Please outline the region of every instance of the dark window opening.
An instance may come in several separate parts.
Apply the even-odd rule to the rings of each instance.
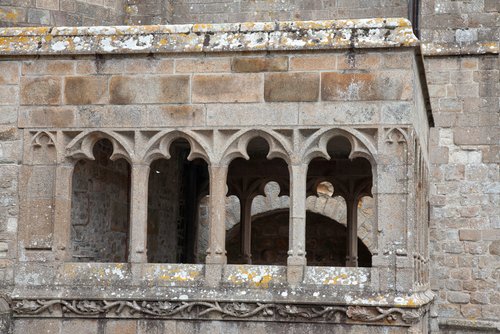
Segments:
[[[71,234],[71,253],[73,261],[82,262],[127,262],[128,256],[130,203],[130,165],[123,158],[112,162],[110,158],[113,152],[113,145],[109,140],[104,139],[97,142],[93,148],[94,160],[82,160],[76,163],[72,179]]]
[[[208,168],[206,162],[200,159],[192,161],[187,160],[190,150],[189,143],[185,140],[176,140],[171,145],[170,150],[171,158],[155,160],[151,165],[148,192],[148,210],[147,251],[148,263],[196,263],[200,261],[198,256],[197,243],[199,230],[198,221],[198,208],[201,198],[208,193]]]
[[[265,139],[257,137],[250,141],[247,147],[247,153],[251,159],[247,160],[239,158],[232,161],[229,167],[227,180],[228,188],[228,196],[234,195],[239,199],[240,207],[240,221],[236,230],[231,228],[226,235],[226,246],[228,259],[228,263],[239,264],[275,264],[271,256],[266,256],[267,262],[262,260],[261,249],[255,249],[254,236],[259,233],[259,229],[253,226],[251,211],[254,198],[259,195],[264,195],[264,189],[267,183],[274,181],[279,185],[280,191],[280,196],[289,194],[289,173],[287,163],[280,159],[276,159],[268,160],[269,145]],[[234,233],[238,233],[238,238],[235,239]],[[253,257],[258,259],[258,263],[254,262]],[[288,243],[283,247],[287,249]],[[286,225],[288,230],[288,221]],[[231,246],[227,247],[230,242]]]
[[[362,259],[361,248],[358,238],[358,207],[363,196],[371,196],[372,176],[372,168],[370,162],[364,158],[351,158],[351,143],[347,138],[340,136],[335,136],[327,143],[327,150],[330,160],[319,158],[313,159],[309,165],[307,178],[308,196],[327,196],[331,197],[340,196],[345,200],[346,214],[346,227],[344,232],[338,229],[331,245],[335,247],[343,247],[343,250],[337,249],[335,254],[346,254],[342,265],[337,258],[330,258],[330,264],[327,260],[321,261],[321,265],[354,267],[361,266],[371,266],[371,260]],[[306,249],[309,266],[314,264],[315,256],[309,254],[317,243],[313,241],[314,233],[309,227],[311,223],[307,215],[306,220]],[[310,256],[313,263],[309,263]]]

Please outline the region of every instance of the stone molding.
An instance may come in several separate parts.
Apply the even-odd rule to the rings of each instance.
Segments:
[[[487,41],[485,42],[477,42],[468,44],[452,43],[432,43],[434,42],[427,43],[423,42],[421,45],[422,52],[424,56],[446,56],[469,55],[477,55],[494,54],[498,54],[500,50],[500,43],[497,41]]]
[[[403,18],[375,18],[367,19],[317,21],[254,22],[238,23],[140,26],[50,27],[18,28],[0,28],[0,55],[24,55],[93,54],[189,52],[255,51],[373,48],[417,47],[420,43],[413,33],[410,21]]]
[[[349,306],[282,303],[246,302],[196,301],[174,301],[162,300],[158,301],[134,300],[82,300],[60,299],[43,299],[33,300],[24,299],[12,301],[13,317],[41,317],[75,316],[82,317],[137,318],[143,317],[165,319],[237,320],[286,321],[290,322],[297,321],[340,323],[350,322],[359,323],[378,323],[408,326],[418,323],[429,309],[429,304],[414,308],[363,306]]]
[[[465,330],[477,332],[488,332],[488,333],[500,331],[500,321],[477,320],[461,319],[448,318],[444,318],[439,320],[439,329],[458,330]]]

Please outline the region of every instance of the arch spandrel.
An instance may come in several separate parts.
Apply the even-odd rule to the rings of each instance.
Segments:
[[[314,133],[302,143],[300,153],[299,155],[304,163],[308,163],[315,158],[323,158],[329,160],[330,158],[327,149],[328,142],[335,137],[344,137],[351,143],[351,151],[349,155],[349,159],[353,159],[359,157],[367,159],[370,163],[374,164],[378,163],[376,158],[378,151],[375,142],[365,134],[355,129],[335,128],[324,128]]]
[[[267,156],[269,160],[277,158],[284,160],[286,163],[290,163],[290,154],[291,150],[290,145],[284,135],[283,135],[272,130],[264,129],[253,129],[249,130],[243,130],[239,131],[226,140],[228,144],[220,151],[220,164],[227,165],[233,160],[237,158],[242,158],[248,161],[249,157],[247,151],[247,146],[252,139],[259,137],[263,138],[267,143],[269,147],[269,152]]]
[[[184,139],[190,144],[190,152],[187,158],[190,162],[191,161],[199,158],[210,164],[211,160],[212,152],[209,142],[208,144],[205,139],[194,131],[186,131],[174,130],[172,131],[161,131],[148,140],[140,155],[140,160],[150,164],[155,160],[162,158],[168,159],[171,157],[170,152],[171,143],[178,139]]]
[[[134,139],[124,134],[118,132],[101,130],[97,131],[82,132],[69,142],[66,147],[67,157],[77,160],[82,159],[95,160],[93,152],[93,147],[99,140],[108,139],[112,144],[113,148],[113,152],[109,159],[113,161],[120,159],[124,159],[131,164],[134,160],[135,155],[133,147]]]

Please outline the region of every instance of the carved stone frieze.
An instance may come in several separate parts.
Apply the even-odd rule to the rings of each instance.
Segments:
[[[427,310],[426,306],[417,309],[356,306],[314,305],[288,304],[256,302],[228,302],[206,301],[154,301],[120,300],[109,301],[105,300],[65,300],[61,299],[47,300],[30,300],[24,299],[12,301],[12,309],[16,317],[45,316],[57,316],[62,315],[86,317],[104,316],[113,318],[142,317],[184,319],[212,319],[216,317],[227,320],[238,319],[284,321],[304,321],[341,323],[346,322],[373,323],[383,322],[384,324],[407,325],[418,323]]]

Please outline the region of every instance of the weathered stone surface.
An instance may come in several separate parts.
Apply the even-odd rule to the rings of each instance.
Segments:
[[[297,71],[325,70],[337,70],[337,59],[340,57],[333,55],[302,55],[300,56],[295,56],[290,58],[290,70]]]
[[[76,63],[76,73],[88,75],[91,74],[135,74],[139,73],[172,74],[174,71],[174,60],[169,58],[165,59],[161,57],[156,58],[150,57],[146,59],[137,57],[130,57],[115,59],[108,59],[104,57],[96,57],[96,59],[88,60],[78,60]]]
[[[19,82],[20,73],[19,72],[19,63],[15,62],[0,62],[0,85],[15,84]]]
[[[48,333],[46,334],[53,333],[59,333],[61,329],[61,320],[57,319],[19,319],[14,323],[13,330],[13,334],[29,334]]]
[[[26,61],[22,63],[22,76],[43,75],[69,75],[74,74],[75,65],[74,61],[67,60],[61,61],[62,60],[46,59],[39,59]]]
[[[500,255],[500,240],[496,240],[492,242],[489,248],[490,254],[495,255]]]
[[[309,104],[301,106],[299,113],[299,120],[300,124],[309,125],[318,125],[324,122],[331,124],[371,124],[380,122],[380,106],[373,104],[370,105],[353,102],[348,104],[340,103]]]
[[[64,103],[72,105],[93,104],[104,104],[108,102],[108,81],[107,77],[91,77],[75,76],[73,77],[66,77],[64,83]]]
[[[459,233],[460,240],[471,241],[476,241],[481,240],[481,231],[473,230],[460,230]]]
[[[355,73],[342,73],[332,72],[330,73],[322,73],[321,84],[321,99],[325,101],[361,101],[394,100],[406,100],[410,98],[412,93],[410,84],[404,80],[402,76],[391,74],[387,72]]]
[[[470,299],[470,295],[466,293],[460,292],[448,292],[447,295],[448,301],[459,304],[465,304],[469,303]]]
[[[498,143],[500,139],[500,125],[490,131],[486,128],[456,128],[454,132],[454,140],[455,144],[460,145],[485,145],[492,144],[496,142]]]
[[[136,334],[137,325],[136,320],[111,320],[106,323],[105,333],[108,334],[113,334],[117,333],[124,334]]]
[[[282,103],[278,104],[219,104],[207,105],[207,125],[214,126],[240,126],[246,124],[260,125],[297,124],[298,114],[298,105],[291,103]]]
[[[19,121],[18,123],[19,127],[72,127],[77,117],[77,111],[71,107],[26,107],[20,109]]]
[[[264,93],[266,102],[308,102],[317,101],[319,96],[319,82],[320,78],[318,73],[274,73],[272,74],[266,74],[265,79]]]
[[[117,26],[110,28],[81,28],[76,31],[72,28],[62,27],[52,29],[40,28],[33,31],[29,28],[7,28],[0,32],[0,54],[57,54],[63,51],[78,54],[109,54],[117,51],[132,53],[167,52],[199,52],[283,50],[299,50],[304,48],[332,50],[331,49],[392,47],[402,46],[413,47],[418,45],[418,41],[413,34],[409,21],[405,19],[358,19],[354,20],[320,21],[316,22],[286,22],[276,25],[269,22],[260,24],[250,23],[244,24],[185,25],[134,27]],[[46,10],[35,10],[33,19],[39,24],[50,19],[50,12]],[[333,34],[336,38],[324,38],[325,34]],[[50,38],[38,38],[50,34]],[[109,29],[115,33],[110,34]]]
[[[116,127],[120,128],[138,126],[145,126],[147,120],[146,105],[107,105],[105,106],[90,105],[86,106],[80,106],[76,109],[77,117],[72,127],[109,127]]]
[[[337,64],[337,69],[341,70],[348,69],[363,69],[373,71],[381,67],[383,58],[380,54],[368,53],[362,53],[358,54],[354,53],[347,53],[343,55],[338,57]],[[411,64],[406,64],[407,67]]]
[[[72,333],[85,334],[93,334],[98,332],[98,320],[78,319],[68,319],[62,321],[62,326],[61,333],[68,334]]]
[[[317,127],[339,127],[353,131],[374,147],[382,163],[393,163],[407,151],[410,171],[408,183],[389,181],[375,191],[429,189],[431,197],[431,242],[427,260],[431,284],[437,295],[430,328],[438,333],[438,324],[453,324],[449,317],[457,319],[455,325],[471,332],[485,324],[480,319],[496,319],[500,300],[497,291],[498,272],[493,270],[498,262],[497,240],[500,223],[498,208],[498,42],[497,1],[463,3],[438,0],[422,2],[421,30],[425,53],[434,56],[425,59],[435,125],[428,152],[422,152],[422,164],[417,164],[411,149],[415,142],[405,144],[399,136],[385,138],[389,127],[400,126],[408,137],[427,148],[424,120],[408,119],[418,108],[418,98],[403,107],[395,102],[386,104],[363,100],[346,103],[347,98],[325,103],[217,103],[206,106],[163,105],[163,101],[144,106],[142,100],[122,106],[38,107],[31,103],[18,108],[25,86],[18,87],[19,74],[8,65],[0,85],[0,123],[15,124],[19,108],[19,126],[29,127],[23,131],[23,146],[7,129],[0,145],[1,177],[0,212],[0,282],[12,282],[15,260],[53,262],[56,253],[62,253],[57,244],[53,252],[30,252],[18,254],[15,240],[18,206],[15,199],[24,197],[16,189],[17,172],[5,175],[5,164],[27,163],[20,154],[28,155],[32,137],[28,136],[41,130],[58,131],[72,127],[58,143],[62,159],[68,143],[84,128],[110,133],[125,128],[117,138],[139,159],[140,141],[148,142],[161,128],[193,127],[198,140],[208,147],[223,146],[239,128],[264,127],[279,138],[285,137],[283,152],[312,136]],[[217,54],[223,65],[208,65],[201,60],[201,51],[244,51],[233,57],[260,58],[260,53],[245,54],[244,50],[263,50],[277,57],[289,56],[291,71],[346,71],[339,74],[354,75],[388,71],[390,78],[376,84],[381,89],[375,93],[385,99],[400,89],[390,87],[393,79],[418,92],[418,84],[407,69],[417,65],[411,48],[404,52],[392,50],[360,52],[359,48],[389,47],[408,43],[413,37],[404,25],[390,27],[378,20],[372,20],[368,28],[366,21],[321,24],[307,22],[297,25],[277,22],[217,25],[169,26],[176,34],[159,27],[119,29],[118,38],[110,37],[114,32],[101,28],[85,28],[80,31],[59,28],[10,30],[0,48],[28,54],[58,54],[54,58],[22,59],[22,81],[58,76],[84,75],[129,74],[150,75],[173,74],[175,61],[179,71],[197,72],[212,71],[228,73],[231,55]],[[379,16],[395,13],[399,16],[407,16],[407,1],[382,1],[378,3],[358,1],[319,2],[309,1],[283,3],[276,0],[264,2],[219,1],[175,2],[168,8],[158,6],[159,1],[123,3],[111,0],[59,1],[60,13],[51,0],[37,1],[5,0],[0,6],[0,25],[21,25],[38,22],[54,25],[127,23],[163,23],[167,16],[170,23],[254,21],[299,17],[303,19]],[[332,330],[332,325],[224,322],[213,325],[188,323],[177,329],[237,332],[318,332]],[[378,252],[376,265],[408,265],[404,255],[392,256],[394,248],[401,254],[411,239],[396,239],[397,233],[381,225],[383,219],[376,224]],[[401,204],[396,196],[392,202],[383,200],[384,217],[402,235],[410,235],[400,225],[405,218],[421,227],[426,220],[413,216],[412,201]],[[39,284],[43,292],[16,290],[28,296],[45,296],[53,269],[20,272],[16,284]],[[100,270],[113,271],[113,287],[98,292],[103,296],[120,286],[120,293],[133,280],[113,265],[99,267],[87,277],[86,285],[93,286]],[[389,270],[375,268],[373,285],[392,290],[403,278],[413,277],[403,268],[400,278]],[[408,328],[380,326],[347,327],[334,326],[339,333],[357,331],[404,332]],[[76,57],[77,61],[58,55],[62,51],[74,55],[81,53],[154,53],[148,57],[141,55]],[[72,334],[81,331],[104,332],[108,321],[103,319],[78,328],[70,328]],[[411,181],[411,173],[418,175],[427,163],[427,153],[431,164],[429,185]],[[306,125],[297,132],[297,140],[286,137],[296,122]],[[157,51],[192,52],[174,59]],[[390,174],[390,169],[380,168],[382,178],[401,177],[401,173]],[[326,48],[323,52],[310,51],[295,53],[289,49]],[[137,269],[134,284],[144,283],[141,269]],[[403,149],[386,150],[386,139]],[[407,215],[385,215],[388,210],[399,210]],[[316,42],[330,36],[338,36],[334,42]],[[161,326],[151,325],[151,333],[160,332]],[[332,53],[331,48],[341,48],[345,54]],[[413,122],[420,125],[418,129],[405,128]],[[0,65],[12,62],[10,53]],[[137,91],[143,92],[149,84],[144,82]],[[164,332],[176,332],[175,323]],[[162,277],[155,277],[151,282],[164,282]],[[146,273],[154,276],[154,265]],[[42,96],[33,100],[47,103]],[[154,129],[132,132],[142,127]],[[470,294],[470,303],[462,293]],[[419,331],[419,324],[410,330]],[[75,274],[70,270],[62,276]],[[339,294],[351,295],[343,290]]]
[[[144,126],[153,127],[182,126],[201,126],[205,125],[206,117],[206,113],[205,108],[201,105],[181,105],[177,106],[147,106],[147,124]]]
[[[226,57],[222,57],[220,58],[215,58],[193,59],[177,59],[175,62],[175,71],[178,73],[190,73],[229,72],[231,67],[230,64],[230,59]]]
[[[263,88],[262,90],[263,80],[262,75],[256,74],[238,74],[236,75],[195,75],[192,80],[192,99],[193,103],[241,102],[260,102],[263,98]]]
[[[234,57],[232,61],[231,67],[233,72],[280,72],[288,70],[288,57],[248,57]]]
[[[162,76],[152,76],[148,77],[130,76],[115,76],[111,77],[109,85],[110,93],[110,104],[138,104],[142,103],[146,104],[157,103],[181,103],[189,101],[189,77],[181,75],[166,75]],[[143,89],[147,86],[147,90]]]
[[[13,105],[17,104],[18,102],[19,89],[17,86],[11,85],[0,85],[0,105],[4,106]]]
[[[61,103],[61,81],[60,77],[43,76],[45,77],[33,78],[21,78],[20,105],[57,105]]]

